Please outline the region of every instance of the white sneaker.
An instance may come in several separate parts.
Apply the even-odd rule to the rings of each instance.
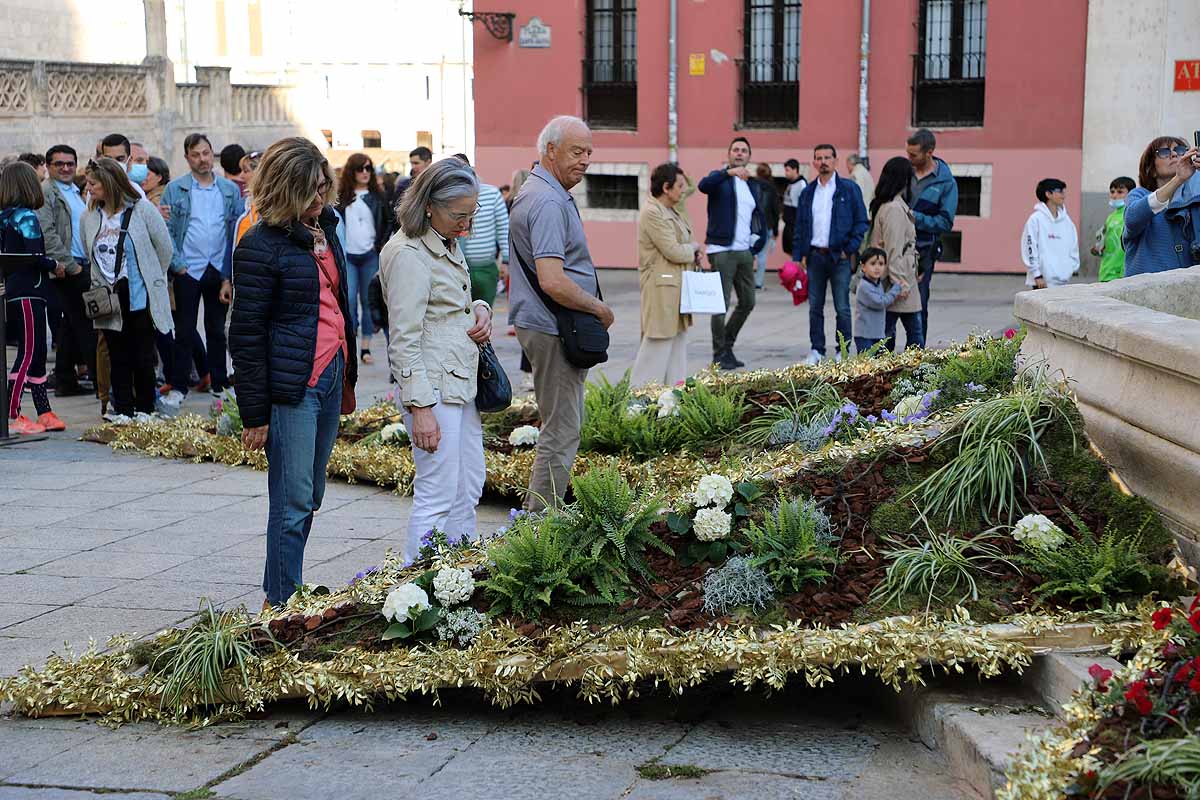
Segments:
[[[842,356],[840,352],[835,352],[832,359],[836,364],[842,361]]]
[[[173,389],[162,398],[165,405],[173,406],[177,408],[181,406],[184,399],[184,397],[180,391]]]
[[[814,350],[813,349],[806,357],[802,363],[809,366],[816,366],[823,358],[822,354]]]

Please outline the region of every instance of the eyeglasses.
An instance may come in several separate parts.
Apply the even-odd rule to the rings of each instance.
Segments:
[[[373,170],[373,165],[369,163],[358,166],[356,172],[367,172]]]
[[[57,160],[50,162],[50,166],[57,169],[75,168],[77,162],[73,161],[65,161]]]
[[[481,205],[477,202],[475,209],[471,212],[465,214],[461,213],[447,213],[447,216],[450,221],[456,224],[466,221],[472,220],[478,214],[481,209]]]
[[[1180,144],[1173,147],[1160,147],[1155,151],[1155,155],[1160,158],[1169,158],[1173,154],[1181,156],[1187,153],[1188,149],[1185,145]]]

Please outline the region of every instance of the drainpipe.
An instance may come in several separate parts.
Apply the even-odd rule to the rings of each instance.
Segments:
[[[858,155],[866,162],[869,169],[868,154],[868,119],[869,113],[868,86],[870,23],[870,0],[862,0],[862,10],[860,56],[859,102],[859,120]]]
[[[678,111],[677,107],[678,93],[678,56],[677,51],[678,17],[677,0],[669,0],[669,62],[668,85],[668,129],[667,133],[668,153],[668,161],[673,162],[678,162]]]

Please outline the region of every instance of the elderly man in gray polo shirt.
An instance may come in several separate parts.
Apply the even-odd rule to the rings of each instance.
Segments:
[[[568,363],[558,336],[558,322],[526,278],[525,267],[533,271],[543,292],[561,306],[595,315],[605,327],[610,327],[614,318],[611,308],[600,300],[596,271],[590,256],[580,216],[569,190],[582,181],[593,153],[591,131],[579,117],[561,116],[551,119],[538,137],[539,159],[511,208],[509,241],[516,265],[511,271],[509,322],[516,328],[518,340],[531,362],[541,425],[536,454],[524,507],[531,512],[560,505],[568,485],[579,442],[583,413],[584,386],[588,371]]]

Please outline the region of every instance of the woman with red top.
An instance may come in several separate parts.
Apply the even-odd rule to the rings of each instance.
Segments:
[[[234,301],[228,342],[238,380],[236,389],[243,425],[243,444],[252,451],[266,447],[269,465],[269,508],[263,588],[269,605],[282,606],[303,582],[303,555],[315,511],[322,505],[326,468],[338,430],[339,415],[353,410],[353,387],[356,380],[355,344],[348,299],[345,257],[336,234],[338,216],[331,208],[335,178],[321,151],[305,138],[287,138],[275,143],[266,151],[254,179],[254,202],[260,221],[242,237],[234,254]]]

